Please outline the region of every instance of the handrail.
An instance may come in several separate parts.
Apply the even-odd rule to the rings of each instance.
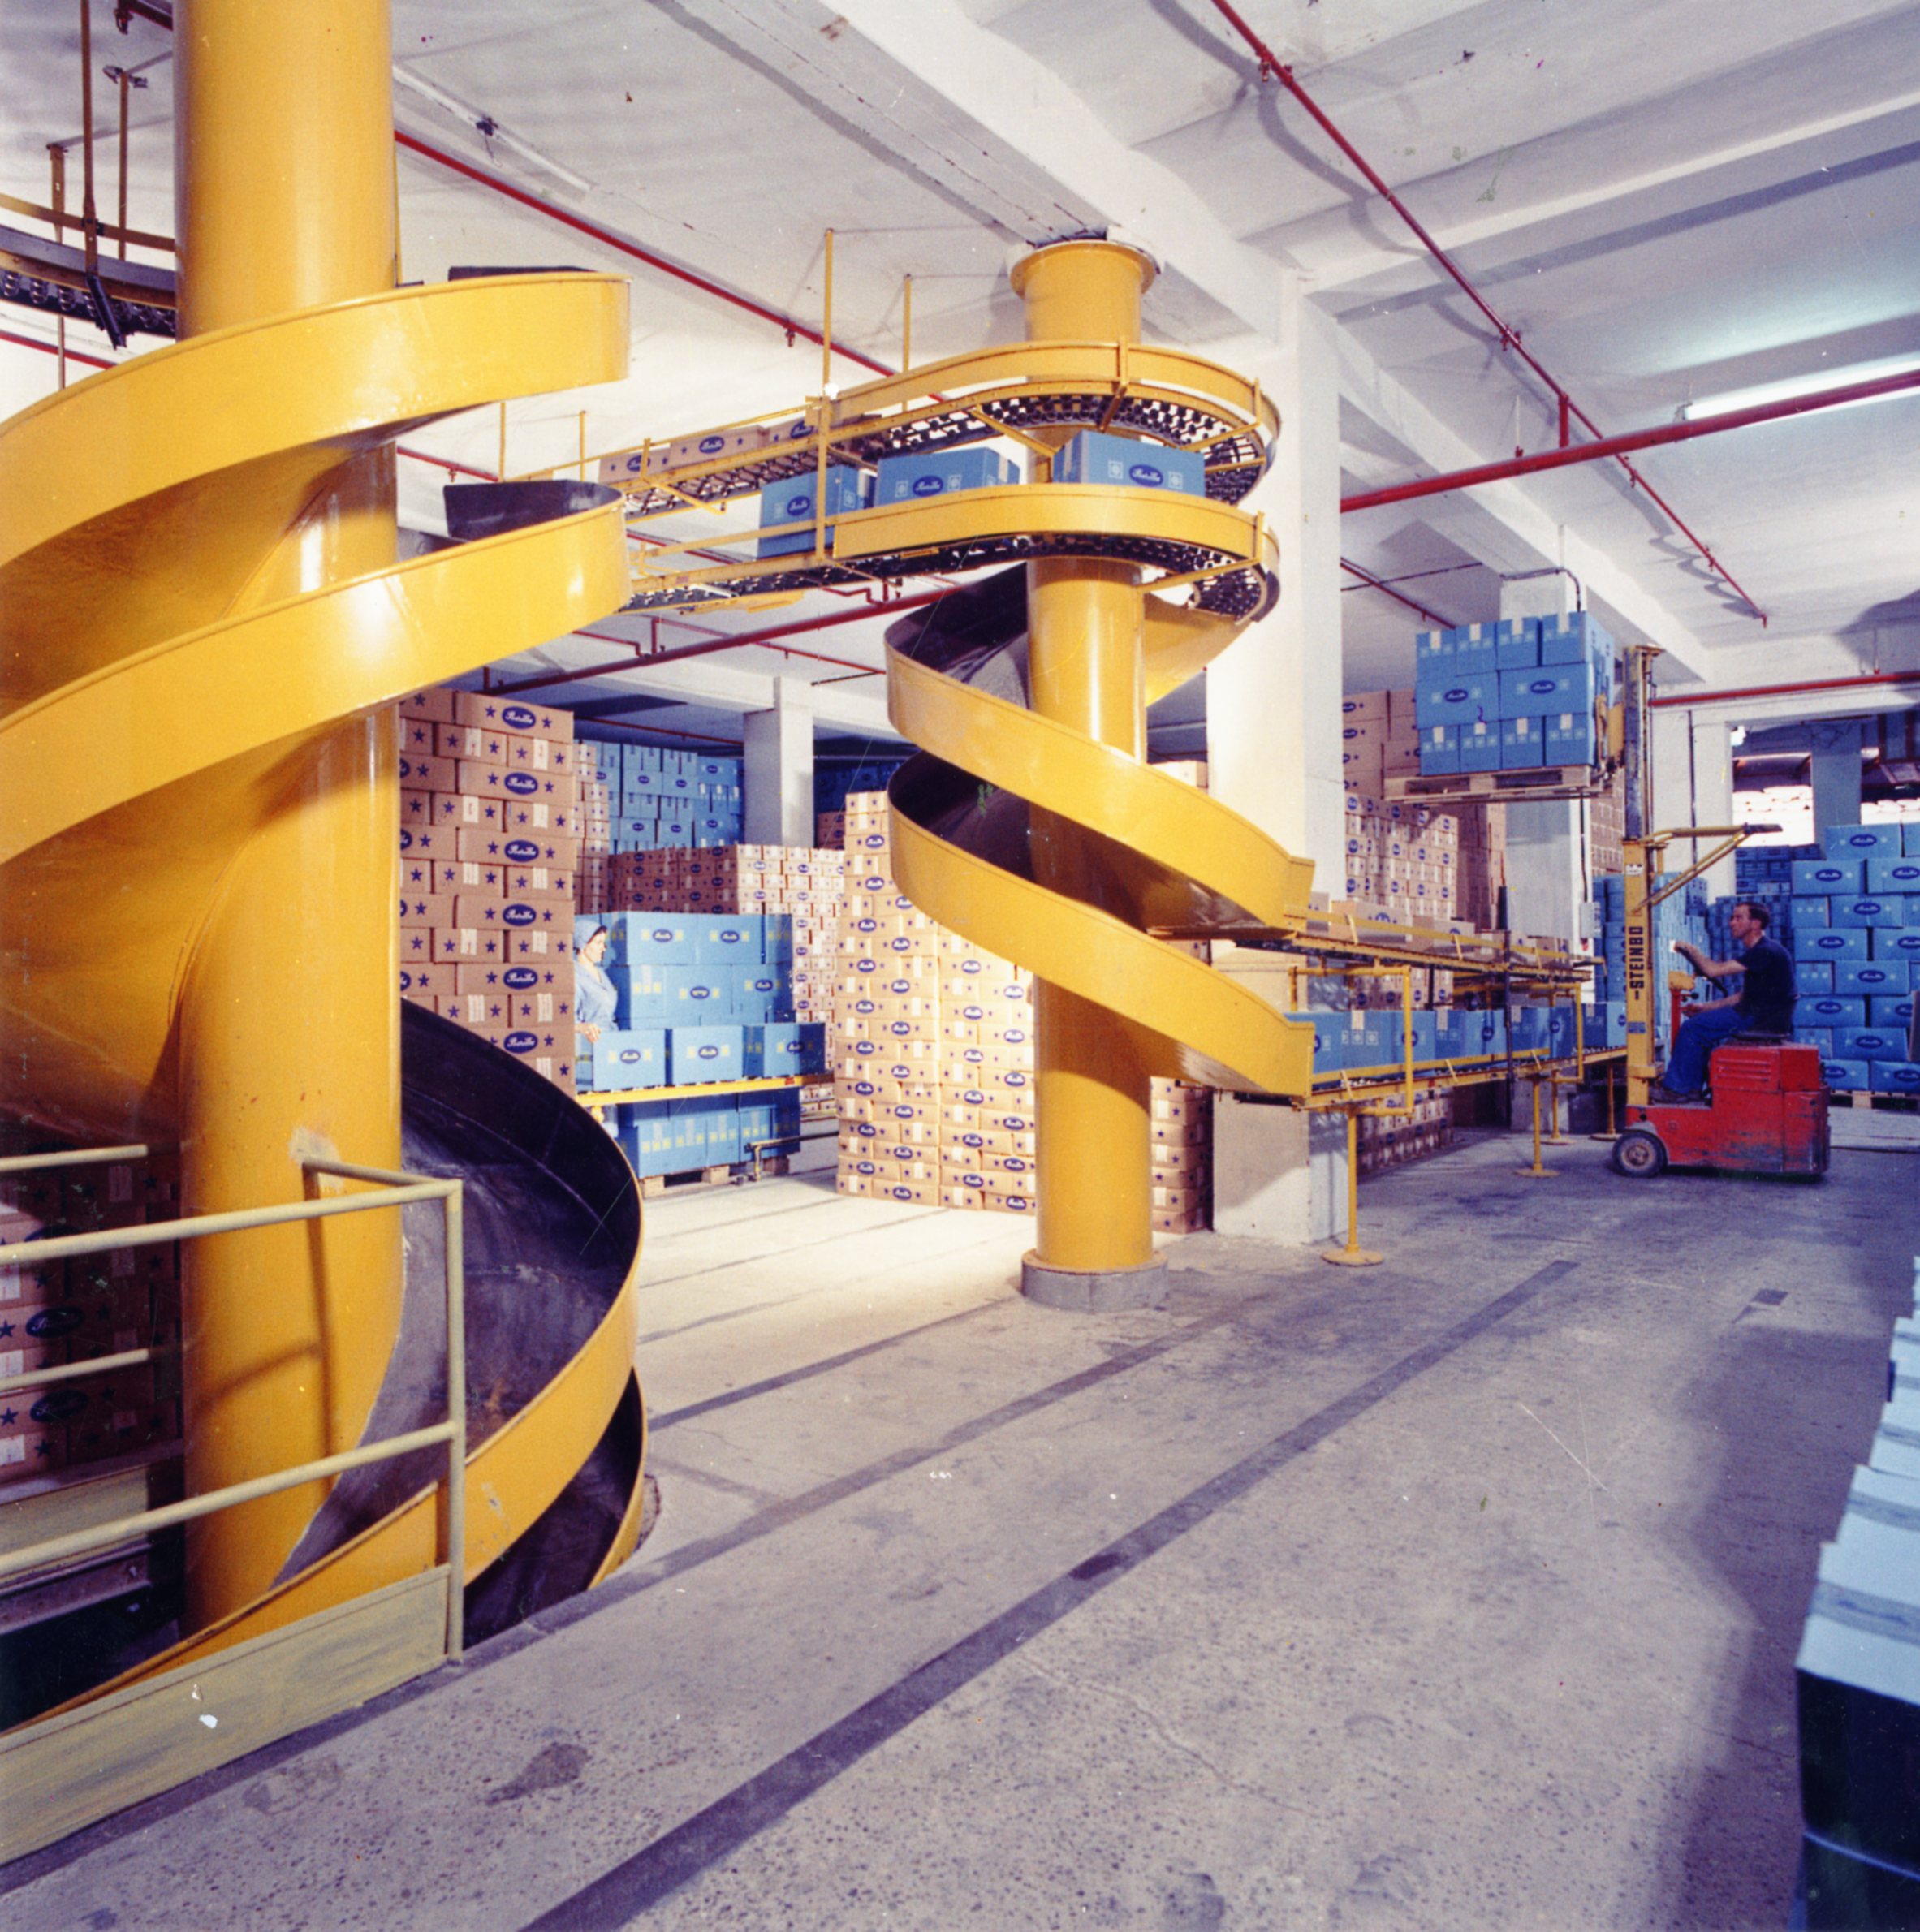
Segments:
[[[382,1192],[294,1202],[0,1246],[0,1267],[19,1265],[438,1201],[443,1220],[447,1349],[447,1420],[156,1508],[145,1510],[0,1555],[0,1580],[321,1479],[445,1443],[448,1450],[445,1542],[449,1576],[446,1639],[447,1656],[458,1659],[464,1645],[466,1423],[463,1182],[342,1162],[307,1161],[305,1174],[371,1183]],[[0,1378],[0,1393],[154,1361],[162,1351],[128,1351],[88,1363]],[[0,1172],[87,1164],[146,1154],[142,1147],[19,1157],[0,1164]]]
[[[145,1158],[150,1149],[143,1143],[99,1149],[76,1149],[19,1156],[0,1158],[0,1175],[47,1169],[95,1165],[119,1161],[130,1161]]]

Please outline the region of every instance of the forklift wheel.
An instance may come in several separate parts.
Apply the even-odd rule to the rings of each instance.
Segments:
[[[1634,1127],[1622,1132],[1614,1145],[1611,1162],[1618,1173],[1633,1178],[1653,1178],[1664,1171],[1668,1163],[1666,1150],[1659,1137],[1649,1129]]]

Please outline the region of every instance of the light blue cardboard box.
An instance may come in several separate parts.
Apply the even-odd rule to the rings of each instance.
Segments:
[[[1499,675],[1498,700],[1502,718],[1547,716],[1569,712],[1592,710],[1595,697],[1595,680],[1592,665],[1585,662],[1573,665],[1541,666],[1531,671],[1503,671]]]
[[[1460,770],[1462,774],[1500,770],[1503,751],[1499,721],[1478,720],[1458,726]]]
[[[1869,996],[1866,1024],[1876,1029],[1898,1030],[1905,1033],[1913,1017],[1914,1002],[1910,992],[1905,994],[1889,994]]]
[[[1827,961],[1796,960],[1795,964],[1795,977],[1797,990],[1803,995],[1836,992],[1834,964]]]
[[[1820,860],[1797,860],[1792,861],[1791,890],[1794,895],[1857,896],[1864,891],[1864,860],[1831,857]]]
[[[824,1071],[826,1057],[825,1027],[823,1023],[787,1021],[744,1027],[744,1077],[765,1078],[817,1074]]]
[[[1920,858],[1893,857],[1880,856],[1869,858],[1866,864],[1866,891],[1878,895],[1920,894]]]
[[[1920,1064],[1901,1060],[1875,1060],[1870,1066],[1871,1089],[1876,1093],[1920,1093]]]
[[[1897,929],[1904,924],[1905,895],[1891,899],[1872,897],[1836,897],[1831,899],[1831,925],[1836,929],[1869,929],[1878,926]]]
[[[1205,463],[1199,453],[1093,431],[1081,431],[1055,455],[1051,472],[1054,482],[1137,487],[1201,496],[1206,494]]]
[[[592,1090],[602,1092],[664,1085],[667,1076],[667,1037],[663,1029],[604,1030],[589,1048]]]
[[[1797,1001],[1795,1011],[1795,1022],[1831,1029],[1865,1027],[1870,1023],[1866,997],[1823,995],[1811,998],[1803,997]]]
[[[874,499],[878,506],[919,500],[977,489],[1019,484],[1020,478],[1019,465],[995,449],[978,444],[945,451],[884,458],[877,467]]]
[[[1544,738],[1542,719],[1536,716],[1504,717],[1499,722],[1501,770],[1537,768],[1545,763]]]
[[[1840,996],[1857,999],[1903,995],[1912,990],[1912,968],[1907,961],[1897,960],[1853,960],[1838,963],[1833,968],[1836,992]],[[1857,1024],[1867,1024],[1864,1016]]]
[[[1418,735],[1420,765],[1422,775],[1451,775],[1460,772],[1460,726],[1436,725],[1420,729]]]
[[[762,955],[762,921],[757,916],[717,917],[704,915],[697,916],[695,929],[695,962],[700,964],[759,964]]]
[[[1795,931],[1829,927],[1833,924],[1831,912],[1832,899],[1827,896],[1793,897],[1789,902],[1789,924]]]
[[[1537,668],[1541,663],[1539,619],[1530,617],[1500,620],[1495,627],[1495,667],[1498,672],[1523,671]]]
[[[1794,934],[1793,953],[1796,959],[1831,960],[1837,964],[1846,962],[1865,963],[1870,956],[1868,934],[1866,929],[1818,929]]]
[[[816,513],[817,472],[810,468],[800,475],[766,485],[761,492],[759,523],[762,528],[805,522],[810,524]],[[832,464],[826,470],[826,533],[830,541],[836,526],[831,520],[839,513],[856,511],[869,507],[872,478],[865,472],[844,464]],[[809,528],[758,539],[757,554],[761,558],[812,551],[814,532]],[[672,774],[685,779],[685,789],[690,791],[697,777],[697,769]]]
[[[1840,1091],[1870,1091],[1870,1063],[1837,1058],[1822,1061],[1822,1075],[1824,1084],[1828,1089]]]
[[[1843,1060],[1868,1061],[1906,1059],[1906,1041],[1905,1032],[1865,1027],[1853,1029],[1836,1028],[1836,1056]]]
[[[742,1078],[743,1029],[739,1024],[675,1025],[668,1032],[668,1084],[678,1086],[701,1082],[730,1080]]]
[[[1590,710],[1547,715],[1543,720],[1545,763],[1551,765],[1592,765],[1598,757],[1598,740],[1594,718]]]
[[[1896,961],[1920,962],[1920,921],[1912,927],[1897,931],[1888,929],[1876,929],[1872,932],[1870,955],[1875,961]]]
[[[1416,723],[1420,729],[1435,724],[1465,724],[1497,717],[1497,680],[1489,675],[1461,673],[1453,677],[1416,684]]]
[[[1874,858],[1896,858],[1903,856],[1903,828],[1899,823],[1883,825],[1838,825],[1827,827],[1820,836],[1823,852],[1827,858],[1866,860]]]
[[[576,934],[583,923],[589,934],[593,923],[604,923],[608,928],[606,964],[692,964],[697,958],[694,919],[681,916],[647,912],[620,911],[606,914],[602,921],[576,921]]]

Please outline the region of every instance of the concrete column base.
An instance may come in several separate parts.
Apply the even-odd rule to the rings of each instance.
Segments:
[[[1046,1306],[1080,1313],[1119,1312],[1161,1306],[1167,1292],[1168,1268],[1163,1255],[1131,1269],[1085,1271],[1058,1269],[1042,1265],[1032,1253],[1023,1258],[1020,1292],[1026,1297]]]

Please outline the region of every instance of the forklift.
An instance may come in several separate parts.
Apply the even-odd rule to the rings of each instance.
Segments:
[[[1755,834],[1780,829],[1767,824],[1646,830],[1646,699],[1651,651],[1638,646],[1629,653],[1629,685],[1621,726],[1628,778],[1623,860],[1625,881],[1624,960],[1628,1097],[1624,1125],[1614,1145],[1611,1164],[1623,1176],[1655,1178],[1669,1167],[1818,1178],[1827,1171],[1829,1156],[1827,1102],[1818,1049],[1771,1035],[1736,1033],[1711,1054],[1705,1100],[1654,1103],[1649,1090],[1662,1069],[1656,1054],[1654,910]],[[1666,885],[1656,887],[1663,856],[1670,843],[1721,840]],[[1677,1036],[1681,999],[1696,984],[1692,973],[1668,972],[1669,1041]]]

